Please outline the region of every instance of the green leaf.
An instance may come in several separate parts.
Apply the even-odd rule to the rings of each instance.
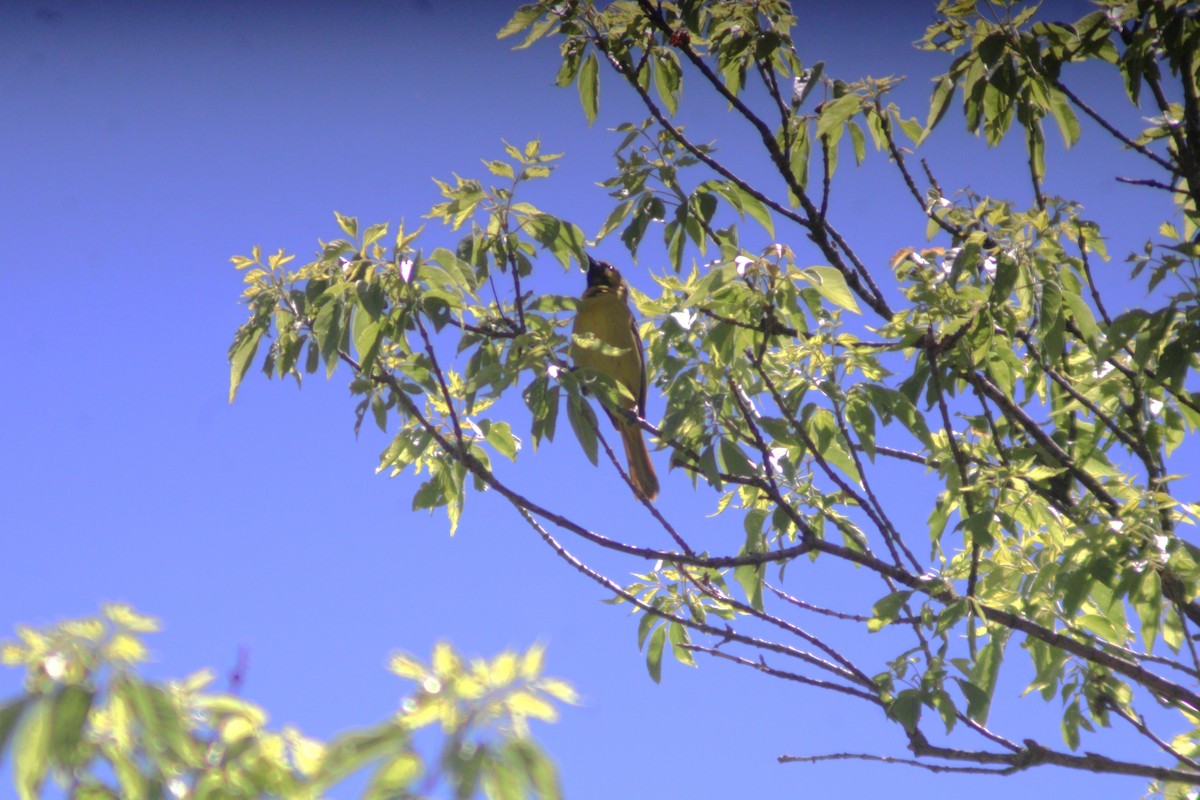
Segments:
[[[325,363],[328,377],[336,369],[342,333],[343,302],[340,296],[327,299],[321,306],[313,325],[313,330],[316,337],[322,358]]]
[[[1071,750],[1077,750],[1080,744],[1080,736],[1079,729],[1081,725],[1086,722],[1083,718],[1077,700],[1067,706],[1064,711],[1064,715],[1060,726],[1064,741]]]
[[[335,783],[369,763],[389,753],[407,748],[409,731],[397,722],[388,722],[371,728],[355,730],[335,737],[329,744],[318,774],[319,783],[325,785]]]
[[[646,639],[654,628],[662,622],[662,617],[651,612],[643,612],[642,616],[639,622],[637,638],[639,650],[644,648]],[[656,600],[652,605],[656,607],[660,606],[662,600]]]
[[[499,39],[506,38],[527,29],[541,14],[540,4],[521,5],[510,19],[495,36]]]
[[[711,191],[721,196],[743,217],[748,215],[762,226],[770,236],[774,236],[773,218],[765,204],[756,197],[731,181],[723,181],[709,180],[697,187],[697,193]]]
[[[1164,605],[1160,577],[1154,570],[1146,570],[1138,584],[1135,601],[1133,605],[1139,619],[1145,652],[1152,653],[1158,632],[1162,627]]]
[[[862,482],[856,465],[850,455],[833,413],[823,408],[814,408],[804,423],[807,432],[812,439],[818,454],[829,464],[837,468],[849,476],[856,482]]]
[[[533,789],[535,794],[539,800],[562,800],[562,791],[556,768],[552,760],[531,739],[513,739],[504,746],[512,761],[521,766],[526,780]]]
[[[49,756],[51,725],[49,701],[44,699],[33,704],[20,727],[14,742],[14,781],[20,800],[34,800],[40,796],[40,790],[50,766]]]
[[[244,378],[256,353],[259,342],[266,331],[265,326],[257,326],[240,329],[231,349],[229,359],[231,366],[230,380],[229,403],[233,402],[240,384]]]
[[[677,113],[678,109],[679,93],[682,75],[677,55],[672,51],[667,50],[657,53],[655,58],[654,79],[656,89],[668,112],[673,115]]]
[[[381,239],[387,234],[388,228],[388,223],[377,223],[368,227],[364,233],[362,240],[362,246],[364,250],[368,247]]]
[[[364,799],[375,800],[389,800],[398,796],[409,796],[409,789],[423,773],[423,763],[417,755],[406,750],[392,756],[383,762],[373,774],[364,794]]]
[[[863,398],[860,392],[850,396],[845,407],[845,418],[856,435],[863,451],[871,461],[874,461],[876,452],[876,419],[869,403]]]
[[[926,447],[931,448],[933,443],[931,435],[924,417],[916,407],[910,398],[900,391],[880,384],[862,384],[862,391],[871,401],[877,415],[887,424],[895,418]]]
[[[4,757],[8,750],[8,744],[18,726],[27,707],[35,701],[33,695],[24,695],[0,706],[0,765],[3,764]]]
[[[1061,357],[1065,327],[1065,319],[1063,313],[1063,293],[1058,284],[1052,281],[1045,281],[1042,286],[1039,314],[1038,329],[1042,342],[1043,355],[1053,363]]]
[[[942,75],[938,81],[931,96],[929,111],[923,132],[917,144],[921,144],[942,118],[949,106],[952,99],[956,83],[949,75]]]
[[[876,632],[895,620],[900,611],[913,593],[912,589],[893,592],[876,602],[872,608],[872,617],[868,622],[868,631]]]
[[[356,218],[344,215],[335,210],[334,213],[339,226],[346,235],[352,238],[357,237],[358,224]]]
[[[451,536],[455,534],[462,515],[465,503],[464,483],[466,467],[461,464],[455,463],[442,472],[440,477],[444,487],[447,500],[446,507],[449,524],[449,532]],[[469,452],[483,465],[485,469],[489,469],[489,461],[486,453],[478,447],[472,447]],[[477,484],[478,489],[482,490],[483,484]]]
[[[967,717],[973,720],[978,720],[977,714],[982,713],[985,720],[990,707],[991,698],[988,693],[970,681],[962,678],[955,678],[957,683],[963,695],[967,701]]]
[[[690,650],[685,647],[690,641],[687,628],[678,622],[672,622],[667,627],[669,640],[672,646],[673,654],[677,661],[689,666],[696,666],[694,659]]]
[[[62,688],[54,699],[52,717],[51,742],[51,753],[53,760],[57,763],[72,767],[82,763],[86,756],[86,749],[84,745],[84,731],[94,696],[92,692],[79,685],[69,685]]]
[[[535,450],[542,438],[552,442],[555,431],[559,404],[560,388],[558,384],[550,384],[548,376],[543,375],[531,382],[523,392],[523,398],[532,415],[531,424],[531,437]]]
[[[485,436],[487,442],[500,453],[515,462],[520,445],[517,438],[512,432],[508,422],[501,421],[491,423],[488,427]]]
[[[774,237],[773,219],[767,206],[757,198],[734,185],[732,190],[739,195],[742,205],[742,210],[762,226],[769,236]]]
[[[953,700],[949,693],[942,689],[938,689],[931,692],[929,699],[929,703],[937,710],[943,721],[947,733],[950,733],[954,728],[957,722],[957,709]]]
[[[813,266],[800,270],[800,275],[812,285],[821,296],[838,306],[856,314],[861,313],[853,294],[850,290],[840,270],[827,266]]]
[[[512,180],[515,177],[512,165],[507,162],[498,160],[484,160],[483,163],[491,174]]]
[[[756,473],[755,466],[735,442],[724,438],[719,441],[719,448],[720,462],[726,472],[737,477],[753,477]]]
[[[1030,128],[1027,138],[1027,151],[1029,152],[1032,165],[1032,171],[1035,177],[1040,181],[1045,177],[1045,139],[1039,128]]]
[[[548,214],[538,213],[529,217],[528,229],[535,239],[552,253],[564,268],[568,268],[572,259],[581,260],[584,254],[585,238],[581,229],[574,224],[560,220]]]
[[[630,198],[623,201],[613,208],[605,222],[598,233],[596,237],[597,242],[602,239],[618,227],[628,216],[634,204],[634,199]]]
[[[661,683],[662,658],[666,636],[666,629],[660,625],[651,635],[646,652],[646,665],[651,678],[656,683]]]
[[[750,604],[757,610],[763,610],[763,587],[765,575],[764,565],[744,564],[735,568],[734,577],[745,593]]]
[[[914,689],[906,689],[897,694],[888,707],[889,714],[900,723],[909,731],[915,730],[920,720],[922,705],[920,693]]]
[[[1050,87],[1050,109],[1056,121],[1064,140],[1065,147],[1069,148],[1079,140],[1081,133],[1080,126],[1067,98],[1060,90]]]
[[[986,725],[992,698],[995,690],[1003,655],[1009,632],[997,626],[989,627],[990,639],[979,651],[971,672],[970,683],[980,691],[973,697],[968,697],[967,716],[981,724]]]
[[[354,340],[360,368],[364,374],[370,375],[379,351],[382,342],[383,320],[374,320],[360,310],[354,316]]]
[[[851,140],[857,165],[861,166],[865,159],[865,138],[861,128],[857,123],[851,121],[847,125]]]
[[[503,751],[494,753],[489,749],[480,748],[480,752],[486,757],[481,759],[479,775],[481,788],[487,800],[525,800],[524,786],[519,773],[509,761]]]
[[[581,65],[578,77],[578,88],[580,100],[589,125],[593,124],[598,114],[598,62],[594,52],[590,52]]]
[[[1119,629],[1107,618],[1098,614],[1082,614],[1075,621],[1078,626],[1100,637],[1108,642],[1120,645],[1124,643],[1127,638],[1124,631]]]
[[[590,407],[580,394],[572,392],[568,396],[567,409],[570,425],[586,456],[593,466],[598,465],[598,446],[596,430],[596,418]]]
[[[1063,292],[1062,301],[1068,308],[1074,321],[1086,340],[1095,347],[1100,332],[1094,316],[1086,301],[1078,294],[1071,292]]]
[[[914,118],[904,118],[897,115],[896,121],[900,128],[909,138],[913,143],[919,143],[923,136],[923,129],[919,122]],[[853,135],[853,126],[851,132]],[[861,158],[858,162],[861,163]]]
[[[838,131],[844,123],[862,109],[863,99],[855,94],[847,94],[837,99],[824,104],[818,119],[816,132],[819,139]]]

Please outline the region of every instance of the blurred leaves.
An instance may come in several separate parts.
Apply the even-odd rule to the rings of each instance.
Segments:
[[[272,732],[262,708],[234,694],[211,689],[214,673],[205,669],[180,681],[152,682],[140,675],[127,651],[146,652],[140,637],[157,630],[158,622],[126,606],[108,605],[99,617],[71,620],[41,630],[19,627],[17,640],[1,644],[5,665],[26,669],[26,693],[0,704],[0,758],[12,758],[14,788],[21,799],[40,797],[50,782],[69,788],[73,796],[92,798],[182,796],[200,798],[316,798],[356,773],[370,770],[363,798],[417,797],[445,782],[462,796],[559,798],[561,790],[554,764],[532,739],[529,721],[556,722],[557,704],[578,702],[569,683],[543,675],[544,648],[537,644],[524,653],[505,652],[491,660],[465,660],[444,643],[437,644],[429,666],[405,654],[392,657],[391,671],[418,684],[417,691],[401,702],[399,712],[380,724],[343,733],[324,743],[289,727]],[[423,754],[414,739],[416,730],[439,722],[443,745],[435,757]],[[136,641],[115,648],[112,642]]]

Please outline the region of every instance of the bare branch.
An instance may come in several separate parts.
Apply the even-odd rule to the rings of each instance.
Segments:
[[[870,702],[875,705],[882,705],[882,701],[875,696],[854,688],[781,670],[768,666],[763,660],[755,661],[727,653],[723,651],[694,644],[683,645],[686,649],[696,652],[702,652],[717,658],[725,659],[756,670],[772,676],[835,692],[852,696]]]
[[[865,761],[912,766],[936,773],[946,773],[1000,775],[1008,774],[1007,770],[991,767],[968,767],[933,764],[912,759],[857,753],[835,753],[809,756],[796,756],[782,755],[777,758],[779,763],[816,763],[824,761],[849,760]]]
[[[1122,133],[1112,125],[1097,112],[1075,94],[1072,90],[1059,80],[1054,80],[1053,86],[1064,94],[1070,101],[1111,135],[1127,147],[1146,157],[1173,175],[1177,174],[1176,167],[1170,162],[1143,145],[1137,143]]]

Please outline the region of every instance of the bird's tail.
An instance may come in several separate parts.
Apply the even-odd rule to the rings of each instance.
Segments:
[[[633,421],[622,421],[619,427],[626,454],[630,479],[637,493],[646,500],[653,502],[659,494],[659,484],[642,431]]]

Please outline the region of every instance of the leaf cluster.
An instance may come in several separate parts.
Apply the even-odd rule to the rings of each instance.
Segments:
[[[562,796],[555,767],[530,734],[529,720],[556,721],[556,702],[577,703],[573,689],[564,681],[542,675],[545,649],[537,645],[522,654],[506,652],[493,659],[466,662],[446,643],[436,645],[430,665],[406,655],[394,655],[389,669],[399,677],[417,681],[419,689],[401,702],[400,711],[377,725],[347,731],[323,743],[290,726],[271,731],[265,710],[239,696],[233,681],[228,692],[214,689],[215,673],[205,668],[180,681],[152,682],[137,669],[148,657],[141,637],[158,630],[158,622],[123,605],[107,605],[100,616],[67,621],[41,630],[18,626],[17,640],[0,644],[0,662],[26,670],[26,691],[0,706],[0,756],[11,754],[17,795],[22,799],[40,797],[49,778],[78,798],[319,798],[354,774],[369,770],[363,798],[424,798],[444,781],[457,797],[558,798]],[[415,740],[416,732],[438,722],[444,742],[436,759],[423,756]]]

